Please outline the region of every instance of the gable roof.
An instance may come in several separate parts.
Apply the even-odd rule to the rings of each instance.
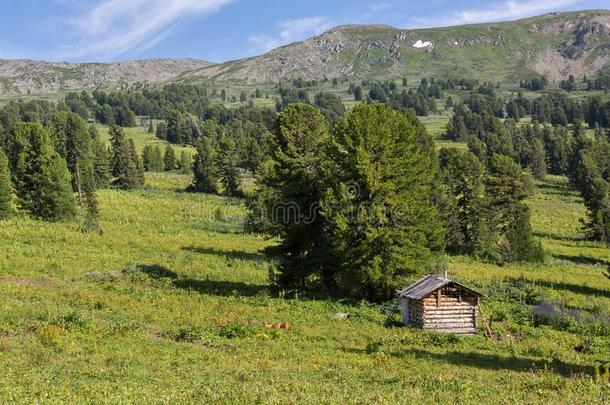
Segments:
[[[398,296],[404,298],[417,299],[421,299],[443,287],[450,284],[457,285],[467,290],[480,296],[482,296],[482,294],[458,282],[434,275],[428,275],[418,281],[410,286],[398,291]]]

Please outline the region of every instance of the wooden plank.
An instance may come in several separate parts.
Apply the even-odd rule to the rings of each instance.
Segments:
[[[422,318],[423,316],[434,315],[444,315],[448,316],[461,315],[466,316],[473,317],[473,311],[455,310],[449,310],[445,311],[425,311],[427,312],[421,314]]]
[[[466,321],[475,322],[474,316],[470,315],[454,315],[450,316],[444,315],[430,315],[428,316],[424,316],[423,319],[427,321],[437,321],[441,320],[454,321]]]
[[[460,327],[464,326],[473,327],[476,325],[470,320],[430,320],[426,319],[423,324],[424,326],[437,327],[442,327],[448,325],[451,327]]]

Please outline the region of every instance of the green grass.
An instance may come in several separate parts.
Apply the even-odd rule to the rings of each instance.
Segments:
[[[581,240],[577,222],[585,213],[579,197],[567,189],[565,178],[553,177],[539,184],[539,191],[529,202],[533,210],[533,224],[550,255],[545,265],[494,266],[463,257],[449,258],[450,275],[475,286],[485,293],[483,308],[503,340],[493,341],[482,336],[466,337],[428,333],[404,327],[383,328],[387,306],[312,297],[299,291],[271,292],[267,275],[272,265],[258,252],[271,242],[259,237],[243,234],[241,222],[246,212],[242,201],[180,192],[190,181],[190,176],[164,173],[147,175],[147,189],[129,192],[110,190],[100,191],[103,235],[82,234],[75,223],[45,223],[21,217],[0,224],[0,397],[1,403],[68,402],[114,403],[118,402],[347,403],[444,403],[456,401],[486,403],[607,403],[610,398],[610,379],[602,374],[596,377],[595,361],[610,357],[608,336],[591,336],[564,326],[532,326],[527,300],[539,295],[587,314],[610,315],[610,283],[597,265],[610,263],[610,252],[601,245]],[[289,322],[289,330],[265,330],[262,322]],[[140,145],[149,141],[148,137],[133,131]],[[352,314],[348,320],[337,320],[338,311]],[[584,351],[573,350],[583,344]]]
[[[168,144],[168,142],[159,139],[153,134],[146,133],[146,130],[140,127],[134,127],[132,128],[124,128],[126,133],[126,137],[134,140],[134,142],[139,153],[141,153],[144,147],[148,145],[161,147],[162,153]],[[103,142],[110,143],[109,130],[107,126],[101,125],[96,125],[100,134],[100,138]],[[177,156],[179,157],[182,151],[187,151],[192,157],[195,153],[195,149],[191,146],[171,145],[175,150]]]

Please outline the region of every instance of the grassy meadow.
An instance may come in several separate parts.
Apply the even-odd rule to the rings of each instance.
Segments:
[[[444,403],[456,401],[482,403],[606,403],[610,402],[610,283],[602,274],[610,262],[610,249],[582,239],[577,222],[586,214],[579,196],[568,189],[566,179],[554,176],[538,184],[537,193],[529,202],[533,210],[533,226],[549,253],[545,265],[494,266],[463,257],[448,258],[450,276],[470,284],[484,293],[483,308],[500,340],[435,334],[398,326],[382,326],[389,306],[315,296],[301,291],[272,291],[267,278],[272,265],[258,252],[271,242],[242,232],[242,221],[246,213],[243,201],[183,192],[191,177],[173,173],[147,174],[147,188],[135,191],[104,190],[99,193],[103,234],[82,234],[77,223],[46,223],[19,217],[0,224],[0,403],[162,403],[173,402],[220,403]],[[129,131],[139,147],[157,140],[139,130]],[[288,322],[288,330],[264,329],[263,322]],[[352,315],[346,320],[336,318],[339,311]]]

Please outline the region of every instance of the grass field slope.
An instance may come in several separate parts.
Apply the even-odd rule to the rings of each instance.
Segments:
[[[269,403],[448,403],[457,400],[476,403],[607,403],[610,399],[610,281],[602,274],[610,262],[610,249],[582,239],[577,222],[586,214],[580,197],[569,190],[566,178],[553,176],[537,184],[537,192],[527,203],[533,208],[533,226],[549,254],[545,264],[497,267],[460,256],[447,259],[450,275],[484,292],[483,309],[499,339],[434,334],[399,326],[383,327],[388,306],[315,296],[302,291],[272,291],[267,276],[273,264],[258,252],[271,242],[243,232],[242,224],[246,211],[243,200],[183,192],[192,178],[174,173],[147,174],[147,188],[131,191],[105,190],[100,192],[102,234],[83,234],[76,223],[45,223],[19,216],[2,224],[0,232],[0,403],[78,402],[109,403],[123,402]],[[288,330],[266,329],[263,323],[288,323]],[[133,130],[140,146],[153,141]],[[350,313],[348,319],[338,319],[337,313]]]

